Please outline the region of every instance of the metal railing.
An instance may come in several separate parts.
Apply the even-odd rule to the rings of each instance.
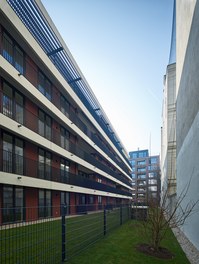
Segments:
[[[8,3],[12,8],[16,14],[21,20],[38,43],[50,59],[60,73],[68,83],[78,96],[104,131],[115,146],[121,154],[128,164],[130,164],[127,157],[124,154],[122,150],[123,147],[119,141],[118,137],[114,131],[111,124],[103,110],[94,94],[79,70],[75,64],[66,50],[62,46],[59,39],[54,32],[41,12],[35,1],[21,2],[17,2],[13,0],[7,0]]]
[[[24,107],[23,110],[23,115],[20,120],[23,120],[22,126],[23,125],[30,129],[36,133],[39,134],[44,137],[63,148],[67,146],[62,146],[60,129],[58,127],[53,129],[52,124],[52,118],[51,121],[51,127],[45,128],[47,124],[43,122],[43,127],[42,125],[43,130],[41,134],[41,132],[39,122],[40,124],[40,120],[39,117]],[[97,153],[97,152],[89,146],[85,146],[84,150],[83,148],[82,148],[71,140],[67,139],[68,143],[67,145],[68,145],[66,150],[86,161],[96,167],[104,171],[110,175],[124,183],[130,187],[131,187],[131,183],[128,181],[126,177],[119,174],[115,172],[109,167],[98,160],[90,153]],[[9,117],[17,121],[18,123],[17,116],[15,116],[14,106],[10,109],[4,108],[3,103],[1,104],[0,105],[0,112]],[[0,94],[0,98],[3,98],[3,95],[1,91]]]
[[[100,183],[96,181],[86,178],[80,175],[73,174],[53,166],[48,163],[40,162],[36,160],[30,159],[24,156],[21,156],[9,151],[1,150],[0,153],[0,171],[12,173],[18,175],[22,175],[36,178],[41,179],[63,183],[87,188],[92,189],[92,191],[98,190],[110,193],[115,193],[119,195],[123,195],[131,197],[131,192],[122,190],[118,188],[110,186],[107,184]]]
[[[61,207],[46,208],[51,211],[51,212],[55,211],[58,212],[57,217],[50,216],[47,218],[39,218],[39,209],[45,210],[45,208],[25,208],[21,207],[19,211],[23,212],[28,219],[28,221],[23,218],[17,222],[0,223],[0,263],[17,263],[24,264],[29,263],[33,264],[48,263],[62,263],[76,255],[124,223],[131,218],[131,209],[129,205],[108,205],[99,209],[97,204],[95,206],[96,210],[89,214],[87,210],[83,210],[81,214],[74,213],[78,209],[74,206],[70,210],[64,205]],[[5,215],[5,210],[10,217],[15,213],[16,215],[16,208],[0,208],[0,219],[3,219]],[[73,214],[67,215],[67,211],[73,211]]]

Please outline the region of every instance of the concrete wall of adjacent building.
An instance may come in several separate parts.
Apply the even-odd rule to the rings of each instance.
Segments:
[[[176,191],[176,103],[175,105],[176,99],[176,64],[174,63],[169,65],[168,65],[164,83],[163,98],[164,98],[163,103],[162,119],[163,123],[162,125],[161,146],[161,159],[162,185],[163,189],[168,191],[168,196],[174,195]]]
[[[177,193],[178,197],[184,189],[190,183],[187,194],[182,204],[183,209],[191,201],[195,201],[199,199],[199,120],[199,29],[199,1],[193,0],[187,0],[183,1],[177,0],[176,5],[177,14],[176,19],[176,23],[177,27],[176,31],[177,37],[176,43],[177,47],[177,55],[176,59],[177,71],[177,102],[176,106],[177,120],[176,134],[177,138]],[[199,230],[198,226],[199,220],[199,207],[197,212],[189,217],[185,224],[181,228],[190,241],[199,249]]]

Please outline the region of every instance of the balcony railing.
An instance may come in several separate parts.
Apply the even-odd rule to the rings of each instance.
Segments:
[[[76,175],[53,166],[48,163],[41,162],[22,156],[3,150],[1,150],[0,161],[0,171],[2,171],[19,175],[22,175],[45,180],[58,182],[70,185],[78,186],[88,188],[93,190],[93,195],[96,190],[103,191],[109,193],[115,193],[121,195],[131,196],[131,192],[126,191],[104,184],[91,180],[80,175]]]
[[[122,164],[123,163],[118,161],[105,145],[100,142],[97,138],[88,128],[73,110],[69,108],[67,113],[64,114],[71,120],[71,123],[73,123],[85,134],[90,137],[91,135],[91,138],[97,146],[101,148],[116,164],[120,167],[130,176],[130,174],[127,168]],[[30,61],[26,58],[25,60],[26,62],[26,71],[24,71],[24,77],[26,77],[31,83],[33,85],[37,88],[37,82],[38,70],[32,65]],[[53,104],[61,111],[62,111],[60,103],[60,97],[59,99],[53,94],[55,94],[52,87],[51,95],[50,97]],[[26,122],[23,124],[30,128],[28,124],[33,126],[34,122],[32,123],[31,115],[33,118],[33,114],[27,110],[26,109],[27,115],[27,116],[30,115],[31,116],[26,118]],[[8,111],[7,110],[7,115],[4,110],[4,114],[14,119],[13,114]],[[36,132],[35,130],[32,131]]]
[[[42,130],[42,135],[39,126],[40,119],[34,114],[28,110],[24,108],[23,114],[23,118],[20,120],[23,120],[23,125],[25,126],[36,133],[37,133],[63,148],[66,148],[66,150],[86,161],[96,167],[104,171],[118,180],[119,180],[127,185],[131,187],[131,183],[123,176],[115,172],[106,165],[105,165],[94,157],[91,153],[92,152],[87,152],[78,145],[71,140],[69,139],[66,140],[68,141],[67,146],[62,146],[61,138],[60,129],[51,127],[46,129],[45,128]],[[11,109],[7,111],[5,111],[5,109],[2,103],[0,109],[3,114],[17,121],[18,121],[16,116],[15,116],[14,111],[13,109],[13,113],[11,113]],[[44,128],[47,125],[44,122],[43,124]],[[2,93],[0,93],[0,97],[2,97],[3,99]],[[96,150],[92,150],[93,153]],[[89,151],[89,147],[88,146],[88,151]]]

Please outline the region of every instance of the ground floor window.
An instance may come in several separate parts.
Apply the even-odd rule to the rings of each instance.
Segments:
[[[3,186],[3,223],[10,223],[18,221],[23,221],[25,216],[24,203],[24,190],[22,187],[8,186]]]
[[[45,217],[49,217],[52,216],[52,204],[51,191],[47,190],[39,190],[39,217],[41,218]]]

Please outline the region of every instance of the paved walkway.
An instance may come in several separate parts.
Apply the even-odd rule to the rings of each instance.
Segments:
[[[174,230],[173,228],[173,233],[174,233],[178,241],[186,255],[191,264],[199,264],[199,252],[196,248],[187,238],[184,234],[179,228],[175,228]]]

